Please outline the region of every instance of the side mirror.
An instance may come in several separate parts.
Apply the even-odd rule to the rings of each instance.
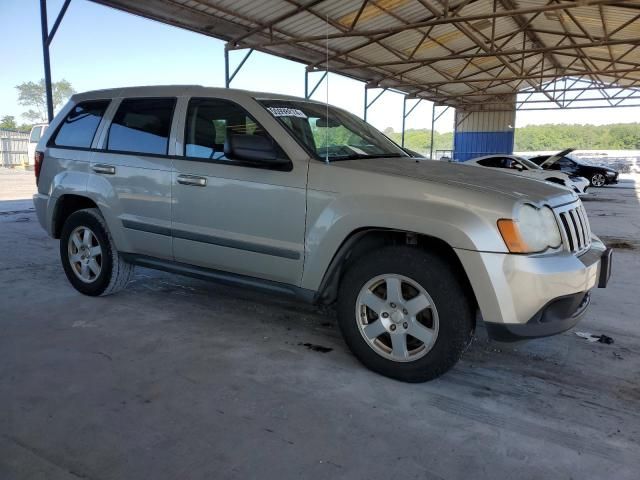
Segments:
[[[276,149],[273,144],[268,138],[258,135],[234,134],[228,134],[225,140],[224,147],[224,153],[227,158],[231,159],[256,163],[262,163],[277,166],[281,166],[290,163],[287,159],[279,158]]]
[[[515,168],[520,172],[524,171],[524,169],[523,165],[519,164],[516,164]]]

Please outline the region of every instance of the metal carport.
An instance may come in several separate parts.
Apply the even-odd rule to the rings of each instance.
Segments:
[[[640,1],[616,0],[269,0],[260,2],[252,0],[92,0],[101,4],[226,41],[225,56],[226,87],[254,50],[275,55],[305,64],[305,96],[310,97],[330,71],[364,82],[364,114],[385,91],[395,91],[404,95],[403,124],[417,103],[426,100],[433,102],[432,126],[439,106],[456,108],[455,148],[460,159],[471,154],[468,148],[482,144],[505,150],[513,147],[513,130],[510,126],[517,110],[533,110],[640,106]],[[46,0],[41,0],[42,35],[49,118],[53,116],[50,86],[49,46],[70,2],[66,0],[51,30],[47,27]],[[229,57],[232,50],[246,50],[235,72],[229,70]]]

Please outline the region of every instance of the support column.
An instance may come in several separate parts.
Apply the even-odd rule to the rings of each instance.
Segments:
[[[483,108],[483,110],[467,111],[457,108],[455,116],[454,149],[454,161],[465,161],[480,156],[492,154],[512,154],[514,145],[514,132],[516,109],[515,105],[516,97],[512,95],[511,99],[500,105],[496,105],[495,108]]]
[[[241,69],[245,63],[253,52],[253,48],[249,49],[234,71],[230,75],[229,54],[229,49],[227,43],[224,50],[225,74],[225,88],[229,88],[232,81]]]
[[[54,114],[54,110],[52,92],[51,71],[50,67],[49,44],[49,37],[47,11],[47,0],[40,0],[41,32],[42,39],[43,59],[47,108],[47,116],[49,124],[53,120]]]
[[[368,94],[369,88],[377,88],[375,87],[370,87],[365,84],[364,89],[364,111],[363,118],[366,123],[367,119],[368,110],[387,90],[386,88],[382,88],[382,89],[369,103],[368,98]]]
[[[45,77],[45,85],[47,109],[47,116],[49,124],[53,119],[54,111],[50,62],[50,52],[49,48],[51,43],[70,4],[71,0],[65,0],[58,14],[50,33],[48,27],[47,0],[40,0],[41,32],[43,55],[43,62]]]

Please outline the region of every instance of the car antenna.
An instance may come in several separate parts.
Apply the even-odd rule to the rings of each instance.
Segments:
[[[329,33],[329,18],[327,12],[326,17],[326,60],[325,67],[326,71],[325,75],[326,83],[326,119],[325,140],[325,163],[329,164],[328,148],[329,144],[328,138],[329,134],[329,105],[328,101],[329,97],[329,75],[328,77],[329,69],[329,47],[328,43],[329,41],[328,37]]]

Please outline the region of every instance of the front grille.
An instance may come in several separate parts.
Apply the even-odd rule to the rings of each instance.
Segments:
[[[589,249],[591,244],[591,233],[586,211],[580,201],[572,204],[560,207],[555,209],[561,229],[563,242],[565,248],[573,253],[579,254]]]

